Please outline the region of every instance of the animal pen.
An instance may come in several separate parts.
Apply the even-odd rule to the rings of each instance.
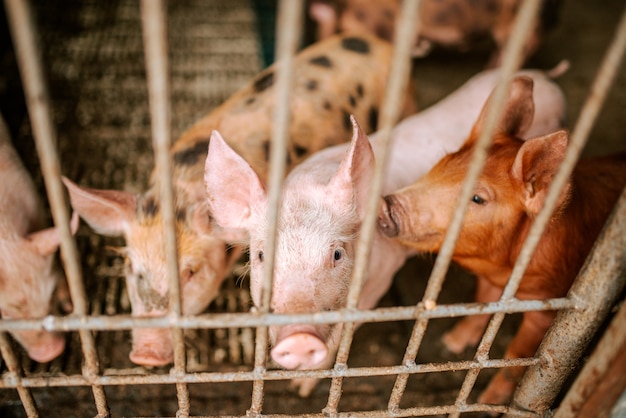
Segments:
[[[72,238],[68,221],[70,212],[59,175],[86,180],[91,186],[116,187],[136,191],[146,184],[153,164],[164,185],[170,184],[169,141],[262,69],[256,26],[260,18],[248,0],[194,0],[171,2],[148,0],[28,2],[24,0],[4,0],[29,118],[16,111],[13,120],[16,146],[47,197],[53,220],[62,231],[61,256],[74,308],[70,315],[27,320],[0,319],[0,415],[9,417],[132,416],[361,417],[468,416],[484,411],[522,417],[606,415],[625,387],[626,311],[621,303],[626,275],[626,193],[619,201],[567,297],[547,300],[517,300],[514,294],[560,191],[581,153],[622,149],[626,80],[621,64],[626,46],[626,13],[620,0],[597,6],[564,4],[560,20],[565,29],[542,48],[553,52],[544,69],[563,58],[572,60],[571,74],[563,77],[577,92],[568,95],[571,136],[567,153],[500,301],[486,304],[470,303],[467,275],[449,263],[467,204],[458,206],[441,251],[433,260],[420,258],[409,261],[378,308],[366,311],[355,309],[377,215],[375,210],[386,162],[379,163],[346,306],[338,311],[286,315],[269,312],[270,291],[266,292],[263,305],[252,310],[244,266],[239,266],[203,315],[182,316],[176,257],[170,257],[170,312],[166,317],[132,318],[123,277],[123,259],[106,247],[123,245],[118,239],[99,236],[84,225]],[[328,370],[280,370],[268,362],[268,327],[272,325],[345,322],[335,366]],[[411,71],[409,36],[416,28],[417,0],[404,3],[386,102],[379,119],[380,130],[388,134],[398,118],[402,75]],[[503,359],[501,352],[520,311],[558,310],[558,316],[534,358]],[[137,367],[128,361],[129,330],[136,328],[170,328],[175,338],[173,366],[150,368]],[[493,315],[477,349],[458,357],[441,354],[440,336],[457,317],[488,313]],[[455,81],[438,91],[428,85],[445,77],[459,81],[480,70],[484,56],[470,58],[466,70],[450,62],[459,54],[445,52],[430,58],[436,70],[414,69],[420,92],[431,103],[453,89]],[[304,1],[284,0],[278,2],[276,49],[281,68],[289,70],[294,52],[302,36]],[[48,364],[34,363],[7,333],[26,329],[63,331],[68,334],[67,352]],[[476,394],[498,367],[529,366],[510,406],[477,404]],[[504,92],[508,78],[518,67],[522,43],[541,2],[523,1],[502,66],[503,82],[496,88]],[[271,161],[284,161],[288,107],[276,112]],[[481,169],[490,134],[482,135],[460,201],[467,202]],[[304,400],[288,390],[290,378],[322,378],[312,395]],[[269,186],[271,209],[276,212],[284,167],[272,164]],[[2,101],[2,110],[19,106],[21,92],[16,93],[7,70]],[[597,16],[611,19],[598,24],[608,35],[594,37],[584,30],[570,31]],[[276,81],[280,102],[288,103],[290,71],[281,71]],[[614,126],[599,131],[615,143],[586,145],[595,124]],[[588,40],[579,56],[560,56],[574,50],[559,46],[570,37]],[[175,234],[170,233],[166,253],[176,255]],[[172,209],[172,193],[162,193],[164,210]],[[171,212],[164,228],[173,232],[173,216]],[[266,290],[271,288],[271,275],[264,276]],[[501,105],[491,108],[494,119]],[[266,247],[267,260],[274,250]]]

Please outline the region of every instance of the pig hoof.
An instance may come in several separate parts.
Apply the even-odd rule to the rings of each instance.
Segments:
[[[461,355],[469,345],[467,341],[456,338],[457,336],[452,333],[446,333],[442,338],[442,342],[446,349],[450,352],[457,355]]]
[[[320,364],[327,357],[328,351],[325,343],[317,337],[311,334],[301,332],[289,336],[280,342],[272,349],[271,354],[272,358],[281,366],[287,369],[311,369]]]
[[[164,355],[150,351],[142,351],[134,350],[130,353],[129,357],[132,362],[139,365],[146,366],[164,366],[170,364],[173,360],[173,355]]]

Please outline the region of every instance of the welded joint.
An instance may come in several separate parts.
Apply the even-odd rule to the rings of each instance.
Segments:
[[[12,386],[13,386],[17,388],[20,384],[20,380],[21,380],[20,376],[17,372],[13,371],[7,371],[2,375],[2,379],[6,381]]]
[[[176,368],[178,367],[171,367],[169,371],[169,375],[176,379],[177,382],[182,382],[184,379],[188,374],[184,369]]]
[[[337,377],[345,377],[345,374],[348,369],[348,365],[345,363],[339,363],[339,362],[334,365],[334,371],[338,373],[338,376],[334,376]]]

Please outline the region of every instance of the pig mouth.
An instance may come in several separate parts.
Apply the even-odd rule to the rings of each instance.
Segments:
[[[384,201],[381,205],[377,221],[378,227],[383,234],[391,238],[399,236],[399,227],[393,213],[392,206],[395,207],[394,200],[392,196],[386,196],[383,199]]]

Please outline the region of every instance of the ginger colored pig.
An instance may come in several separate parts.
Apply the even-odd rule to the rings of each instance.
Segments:
[[[17,319],[42,318],[52,313],[53,293],[57,287],[65,285],[65,280],[55,261],[55,255],[60,243],[59,231],[55,227],[44,228],[45,215],[44,206],[31,178],[21,162],[11,143],[4,121],[0,118],[0,207],[0,313],[3,319]],[[65,337],[59,333],[40,330],[11,331],[12,336],[23,346],[31,359],[40,362],[48,362],[59,356],[65,348]],[[73,234],[78,226],[78,216],[74,214],[71,224]]]
[[[531,122],[534,112],[533,81],[525,76],[514,79],[505,110],[467,212],[453,256],[454,261],[478,276],[476,300],[482,302],[497,301],[511,274],[513,266],[534,219],[542,207],[549,187],[564,156],[568,141],[568,132],[561,130],[525,141],[520,140],[519,136]],[[560,195],[557,208],[535,251],[516,295],[517,299],[545,299],[565,296],[626,183],[626,153],[614,156],[581,160],[576,167],[567,186]],[[437,253],[440,249],[474,148],[474,143],[481,132],[484,121],[484,112],[475,125],[469,138],[459,151],[446,156],[424,177],[413,184],[387,196],[379,214],[379,229],[387,236],[419,252]],[[520,328],[506,350],[505,358],[533,357],[555,314],[551,311],[525,312]],[[467,316],[444,336],[443,342],[451,352],[460,353],[468,346],[478,343],[490,316]],[[521,368],[500,369],[477,400],[481,403],[503,404],[508,402],[525,369]]]
[[[370,190],[376,156],[381,152],[380,134],[372,134],[371,143],[353,120],[352,143],[338,145],[318,152],[294,169],[285,180],[280,206],[272,304],[272,311],[278,313],[313,312],[341,309],[345,305],[346,293],[349,287],[361,223],[364,219],[366,200]],[[431,107],[402,121],[392,132],[393,143],[389,167],[384,180],[383,194],[410,184],[422,176],[447,153],[458,149],[466,138],[485,101],[500,77],[498,70],[488,70],[475,76],[447,97]],[[241,231],[249,237],[251,293],[254,301],[258,305],[262,286],[265,241],[267,234],[267,194],[263,183],[252,167],[228,146],[216,131],[209,147],[205,178],[209,204],[217,224],[229,231]],[[273,360],[282,367],[289,369],[319,369],[331,367],[337,351],[342,324],[322,325],[303,324],[270,328]],[[358,305],[359,309],[372,309],[386,292],[394,275],[410,254],[409,250],[376,230],[364,285]],[[534,79],[538,85],[536,96],[541,111],[534,120],[528,132],[542,134],[561,128],[565,111],[565,103],[561,90],[543,71],[528,70],[523,72]],[[308,396],[317,381],[304,379],[292,382],[299,387],[300,396]]]
[[[179,246],[179,271],[182,289],[183,315],[201,313],[215,297],[221,284],[241,252],[238,247],[229,250],[228,238],[214,230],[210,222],[203,182],[204,166],[211,131],[218,129],[229,138],[229,142],[255,169],[263,182],[267,176],[272,121],[276,99],[275,78],[276,66],[265,70],[211,113],[196,123],[174,143],[171,150],[174,166],[174,180],[176,199],[176,228]],[[335,36],[311,46],[296,55],[294,65],[294,84],[290,106],[292,114],[289,125],[288,170],[315,151],[348,140],[351,129],[349,114],[358,114],[368,132],[375,130],[388,76],[392,52],[392,45],[368,34]],[[168,312],[168,284],[158,189],[153,182],[146,192],[138,194],[114,190],[97,190],[80,187],[65,179],[73,207],[90,226],[102,235],[125,236],[126,246],[122,251],[127,260],[126,282],[134,316],[161,316]],[[143,365],[166,365],[174,359],[170,330],[166,329],[134,329],[133,334],[133,348],[129,358],[135,363]],[[406,95],[403,116],[414,113],[416,109],[411,88]]]
[[[426,55],[434,45],[457,48],[463,50],[471,48],[480,38],[491,38],[495,43],[496,50],[491,58],[489,66],[497,66],[500,62],[502,49],[510,37],[514,20],[521,1],[516,0],[421,0],[419,14],[420,22],[413,53],[416,57]],[[401,0],[311,0],[309,6],[309,14],[318,26],[318,37],[323,38],[336,32],[360,30],[365,30],[391,42],[395,35],[395,26],[401,10]],[[554,24],[560,0],[544,0],[539,20],[533,29],[526,43],[524,56],[528,57],[536,51],[545,32]]]

